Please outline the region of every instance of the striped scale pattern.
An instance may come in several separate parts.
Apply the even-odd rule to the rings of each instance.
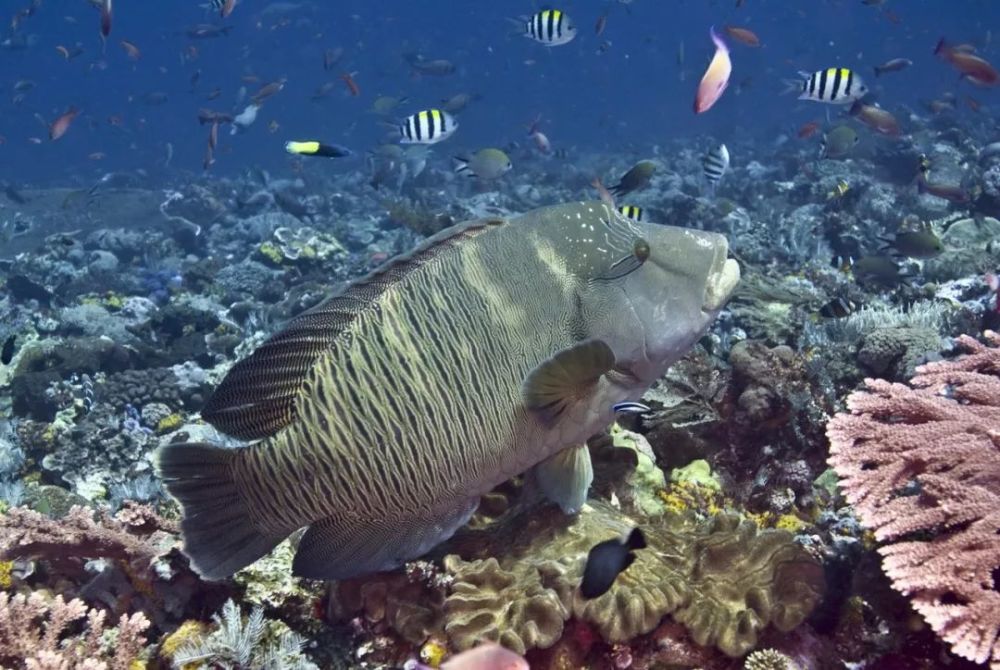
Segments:
[[[529,371],[548,356],[572,343],[569,324],[574,306],[568,273],[540,264],[532,243],[522,232],[507,226],[453,248],[453,252],[388,285],[371,305],[338,334],[333,345],[322,352],[305,375],[295,407],[296,420],[265,443],[244,451],[236,462],[236,478],[259,531],[280,534],[325,518],[349,524],[360,519],[385,527],[406,527],[409,521],[431,519],[468,504],[469,498],[537,461],[538,423],[521,407],[521,383]],[[503,262],[502,269],[482,262],[486,257]]]
[[[503,225],[503,220],[483,220],[448,229],[426,240],[409,253],[394,259],[350,285],[341,293],[293,319],[281,330],[254,351],[252,355],[236,364],[210,397],[201,413],[203,419],[226,434],[245,440],[260,439],[274,434],[296,420],[296,402],[306,373],[321,353],[331,347],[343,331],[389,287],[412,271],[463,240],[473,237],[492,226]]]

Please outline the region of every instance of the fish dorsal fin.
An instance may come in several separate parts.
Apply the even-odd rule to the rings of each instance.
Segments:
[[[612,369],[617,361],[608,343],[598,339],[591,339],[576,344],[557,353],[540,364],[528,374],[523,383],[522,395],[525,406],[539,414],[547,423],[556,420],[572,402],[590,390],[600,377]]]
[[[481,219],[450,227],[425,240],[411,251],[394,258],[364,277],[350,283],[339,293],[293,319],[251,354],[233,367],[203,408],[201,417],[221,431],[240,439],[251,440],[271,436],[294,421],[296,398],[308,371],[323,351],[328,350],[356,318],[370,308],[383,293],[410,273],[431,261],[442,253],[490,229],[508,223],[502,219]]]

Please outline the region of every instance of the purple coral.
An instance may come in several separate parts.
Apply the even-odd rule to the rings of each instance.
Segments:
[[[865,525],[873,529],[877,539],[888,543],[880,549],[884,569],[895,589],[910,597],[913,606],[957,655],[1000,670],[1000,487],[1000,334],[985,332],[987,346],[968,336],[959,337],[958,345],[970,354],[954,361],[935,362],[919,367],[909,386],[872,379],[866,380],[867,390],[853,393],[847,402],[850,413],[841,413],[829,422],[827,432],[831,446],[830,463],[839,475],[841,487]]]

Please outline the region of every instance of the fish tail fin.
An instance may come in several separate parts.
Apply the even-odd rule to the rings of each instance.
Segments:
[[[927,192],[925,176],[921,171],[916,178],[916,182],[919,194],[923,194]]]
[[[639,527],[637,525],[630,533],[627,538],[626,543],[627,547],[632,550],[646,548],[647,544],[644,535]]]
[[[803,93],[804,89],[804,81],[808,81],[809,74],[801,71],[798,76],[801,78],[793,79],[790,78],[782,80],[784,87],[781,92],[781,95],[786,95],[790,93]]]
[[[179,443],[165,445],[157,451],[154,458],[157,471],[167,490],[181,505],[183,516],[181,524],[184,541],[184,552],[189,558],[192,568],[206,580],[223,579],[267,554],[285,537],[264,536],[255,526],[246,505],[238,493],[232,467],[241,450],[220,447],[205,443]]]
[[[934,55],[939,55],[943,52],[947,52],[946,51],[948,47],[944,37],[940,37],[933,52]]]
[[[879,66],[873,66],[873,69],[875,77],[880,77],[882,71]]]
[[[469,159],[461,156],[453,156],[454,172],[461,174],[471,174],[470,168],[468,167]]]

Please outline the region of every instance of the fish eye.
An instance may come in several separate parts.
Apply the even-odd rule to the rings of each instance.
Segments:
[[[638,238],[635,242],[633,248],[633,255],[641,262],[645,262],[648,258],[650,254],[650,247],[648,242],[642,238]]]

